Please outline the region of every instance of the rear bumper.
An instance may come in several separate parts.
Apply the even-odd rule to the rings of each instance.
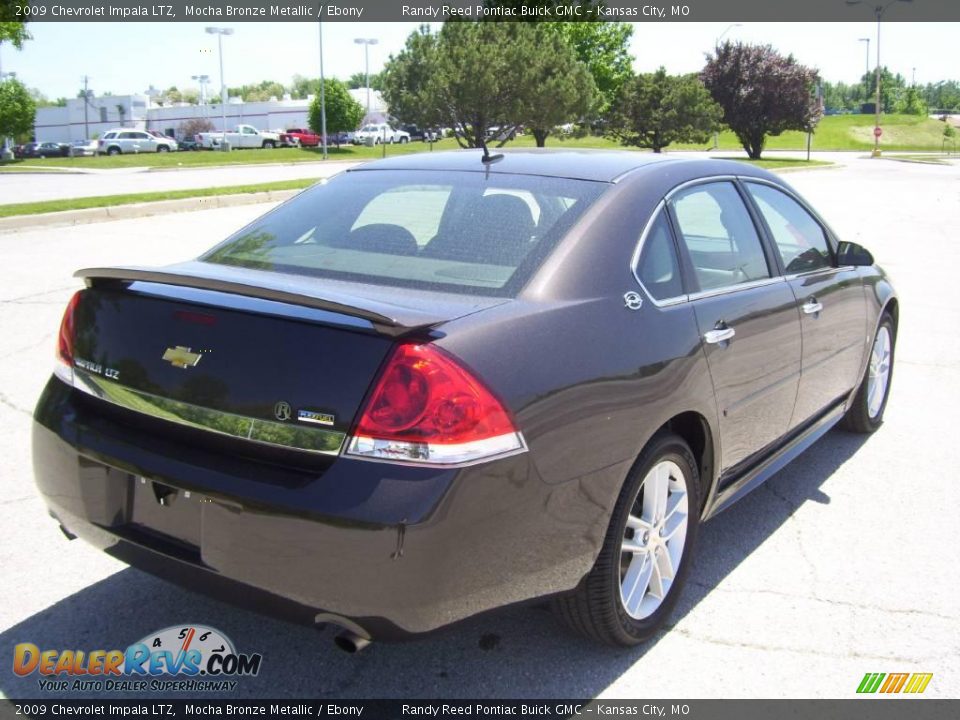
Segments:
[[[352,621],[375,639],[388,639],[429,631],[488,609],[568,590],[589,571],[601,544],[609,515],[597,489],[620,483],[624,470],[615,466],[587,478],[552,485],[539,477],[528,453],[466,468],[445,469],[410,467],[338,457],[324,470],[292,469],[263,464],[145,432],[99,413],[98,401],[86,398],[54,378],[49,382],[36,408],[33,438],[36,483],[51,512],[67,530],[133,566],[197,590],[301,622]]]

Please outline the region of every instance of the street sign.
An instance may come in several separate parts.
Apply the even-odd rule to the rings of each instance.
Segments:
[[[881,128],[878,126],[879,127],[875,127],[873,132],[874,136],[878,138],[881,137],[883,132]]]

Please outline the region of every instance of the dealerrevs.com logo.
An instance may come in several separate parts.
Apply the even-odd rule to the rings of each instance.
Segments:
[[[13,672],[22,678],[37,673],[40,690],[52,692],[75,691],[185,691],[233,691],[239,682],[234,678],[258,675],[263,655],[238,653],[229,637],[216,629],[200,625],[170,626],[147,636],[123,650],[109,650],[41,649],[33,643],[19,643],[14,647]]]

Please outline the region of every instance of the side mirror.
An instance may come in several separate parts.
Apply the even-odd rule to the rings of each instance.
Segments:
[[[870,266],[874,264],[874,259],[871,253],[864,247],[855,243],[841,241],[838,246],[838,262],[840,266]]]

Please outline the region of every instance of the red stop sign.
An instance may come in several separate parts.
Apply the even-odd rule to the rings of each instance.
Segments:
[[[873,132],[874,136],[878,138],[882,136],[883,132],[880,126],[877,127],[875,127]]]

